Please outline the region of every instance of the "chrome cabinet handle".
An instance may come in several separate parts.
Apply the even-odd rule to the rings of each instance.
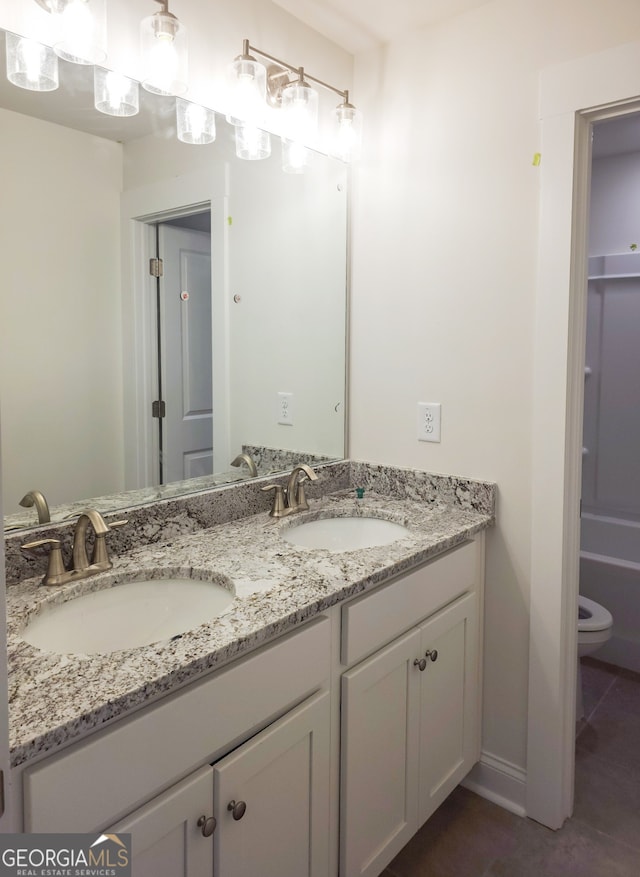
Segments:
[[[232,813],[233,820],[238,821],[243,818],[247,808],[246,802],[242,801],[237,801],[233,800],[229,802],[227,809]]]
[[[431,650],[427,650],[425,654],[425,657],[433,662],[436,662],[438,658],[438,651],[435,649]]]
[[[208,818],[204,815],[199,817],[197,822],[197,826],[201,828],[202,835],[205,837],[210,837],[213,833],[216,827],[217,823],[215,817],[212,816]]]
[[[427,665],[427,661],[425,657],[420,659],[416,658],[413,663],[413,665],[418,667],[421,673],[422,672],[424,671]]]

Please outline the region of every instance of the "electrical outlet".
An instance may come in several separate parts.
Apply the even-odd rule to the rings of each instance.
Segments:
[[[293,417],[294,413],[293,404],[293,394],[286,392],[279,392],[277,395],[277,423],[283,425],[293,425]]]
[[[418,403],[417,410],[417,437],[419,441],[432,442],[441,442],[441,403]]]

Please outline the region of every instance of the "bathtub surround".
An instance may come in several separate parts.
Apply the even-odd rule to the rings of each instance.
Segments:
[[[598,143],[608,128],[621,135],[624,126],[633,133],[636,117],[601,122],[595,129],[590,212],[589,268],[585,377],[580,565],[580,593],[606,607],[613,616],[613,635],[597,654],[599,658],[626,669],[640,671],[640,480],[637,453],[640,437],[640,398],[636,376],[640,359],[640,254],[633,249],[640,219],[640,150],[611,155],[600,154]]]
[[[349,462],[319,467],[321,478],[315,485],[313,513],[331,515],[336,512],[390,516],[410,529],[409,536],[391,545],[343,554],[292,548],[279,537],[279,523],[266,515],[269,497],[259,492],[260,480],[132,511],[127,543],[114,544],[124,531],[113,532],[114,569],[81,583],[88,591],[143,569],[146,578],[181,575],[200,578],[210,569],[232,580],[237,600],[210,628],[203,626],[168,643],[99,656],[60,656],[38,652],[22,641],[17,633],[43,596],[53,599],[65,589],[43,588],[36,577],[9,588],[9,645],[12,764],[17,765],[42,753],[49,752],[90,730],[182,685],[281,634],[327,608],[456,545],[495,522],[495,486],[489,483]],[[19,541],[15,535],[7,539],[8,570],[19,576],[19,564],[9,562]],[[366,487],[363,501],[356,498],[355,487],[365,483],[389,486],[390,495]]]

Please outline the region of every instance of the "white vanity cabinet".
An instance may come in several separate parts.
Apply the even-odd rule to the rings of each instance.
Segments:
[[[333,608],[239,659],[23,770],[24,824],[25,832],[87,832],[132,833],[134,877],[377,877],[478,759],[484,540],[482,534],[385,583]]]
[[[213,870],[213,848],[212,837],[208,833],[213,824],[209,820],[213,809],[213,767],[207,766],[137,810],[123,821],[106,829],[105,833],[121,834],[131,833],[132,873],[139,877],[211,877]]]
[[[218,821],[214,836],[214,874],[226,877],[327,877],[329,856],[329,778],[330,772],[329,693],[323,692],[290,713],[214,766],[214,812]]]
[[[386,629],[387,635],[411,618],[422,619],[433,601],[445,606],[342,675],[340,877],[377,877],[479,759],[479,663],[477,571],[477,547],[471,542],[343,609],[343,653],[356,653],[371,646],[367,621]],[[416,601],[423,606],[419,615],[413,615]]]
[[[136,877],[210,877],[214,874],[229,877],[256,875],[263,877],[327,877],[329,852],[329,695],[326,691],[310,698],[212,766],[205,767],[140,808],[124,820],[106,830],[110,833],[132,833],[132,871]]]

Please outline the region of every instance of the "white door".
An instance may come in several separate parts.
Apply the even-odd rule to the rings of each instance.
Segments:
[[[425,670],[421,672],[420,767],[420,789],[419,824],[424,823],[470,770],[479,758],[479,744],[477,699],[479,682],[476,596],[472,593],[438,614],[422,627],[421,655],[427,658]]]
[[[131,833],[132,873],[136,877],[211,877],[213,870],[213,851],[212,824],[206,822],[212,818],[213,796],[213,772],[211,767],[207,766],[157,797],[114,826],[107,830],[111,833],[120,834]]]
[[[328,877],[329,847],[329,812],[330,704],[328,691],[306,701],[215,765],[214,811],[217,819],[214,848],[215,858],[215,874],[221,877]]]
[[[160,279],[160,329],[161,395],[166,407],[162,427],[162,483],[169,483],[213,473],[213,416],[211,240],[210,233],[163,224],[158,227],[159,255],[163,262],[163,275]]]
[[[418,789],[420,672],[415,663],[420,657],[420,631],[415,628],[342,676],[342,749],[341,830],[340,877],[377,877],[414,834],[418,826]]]

